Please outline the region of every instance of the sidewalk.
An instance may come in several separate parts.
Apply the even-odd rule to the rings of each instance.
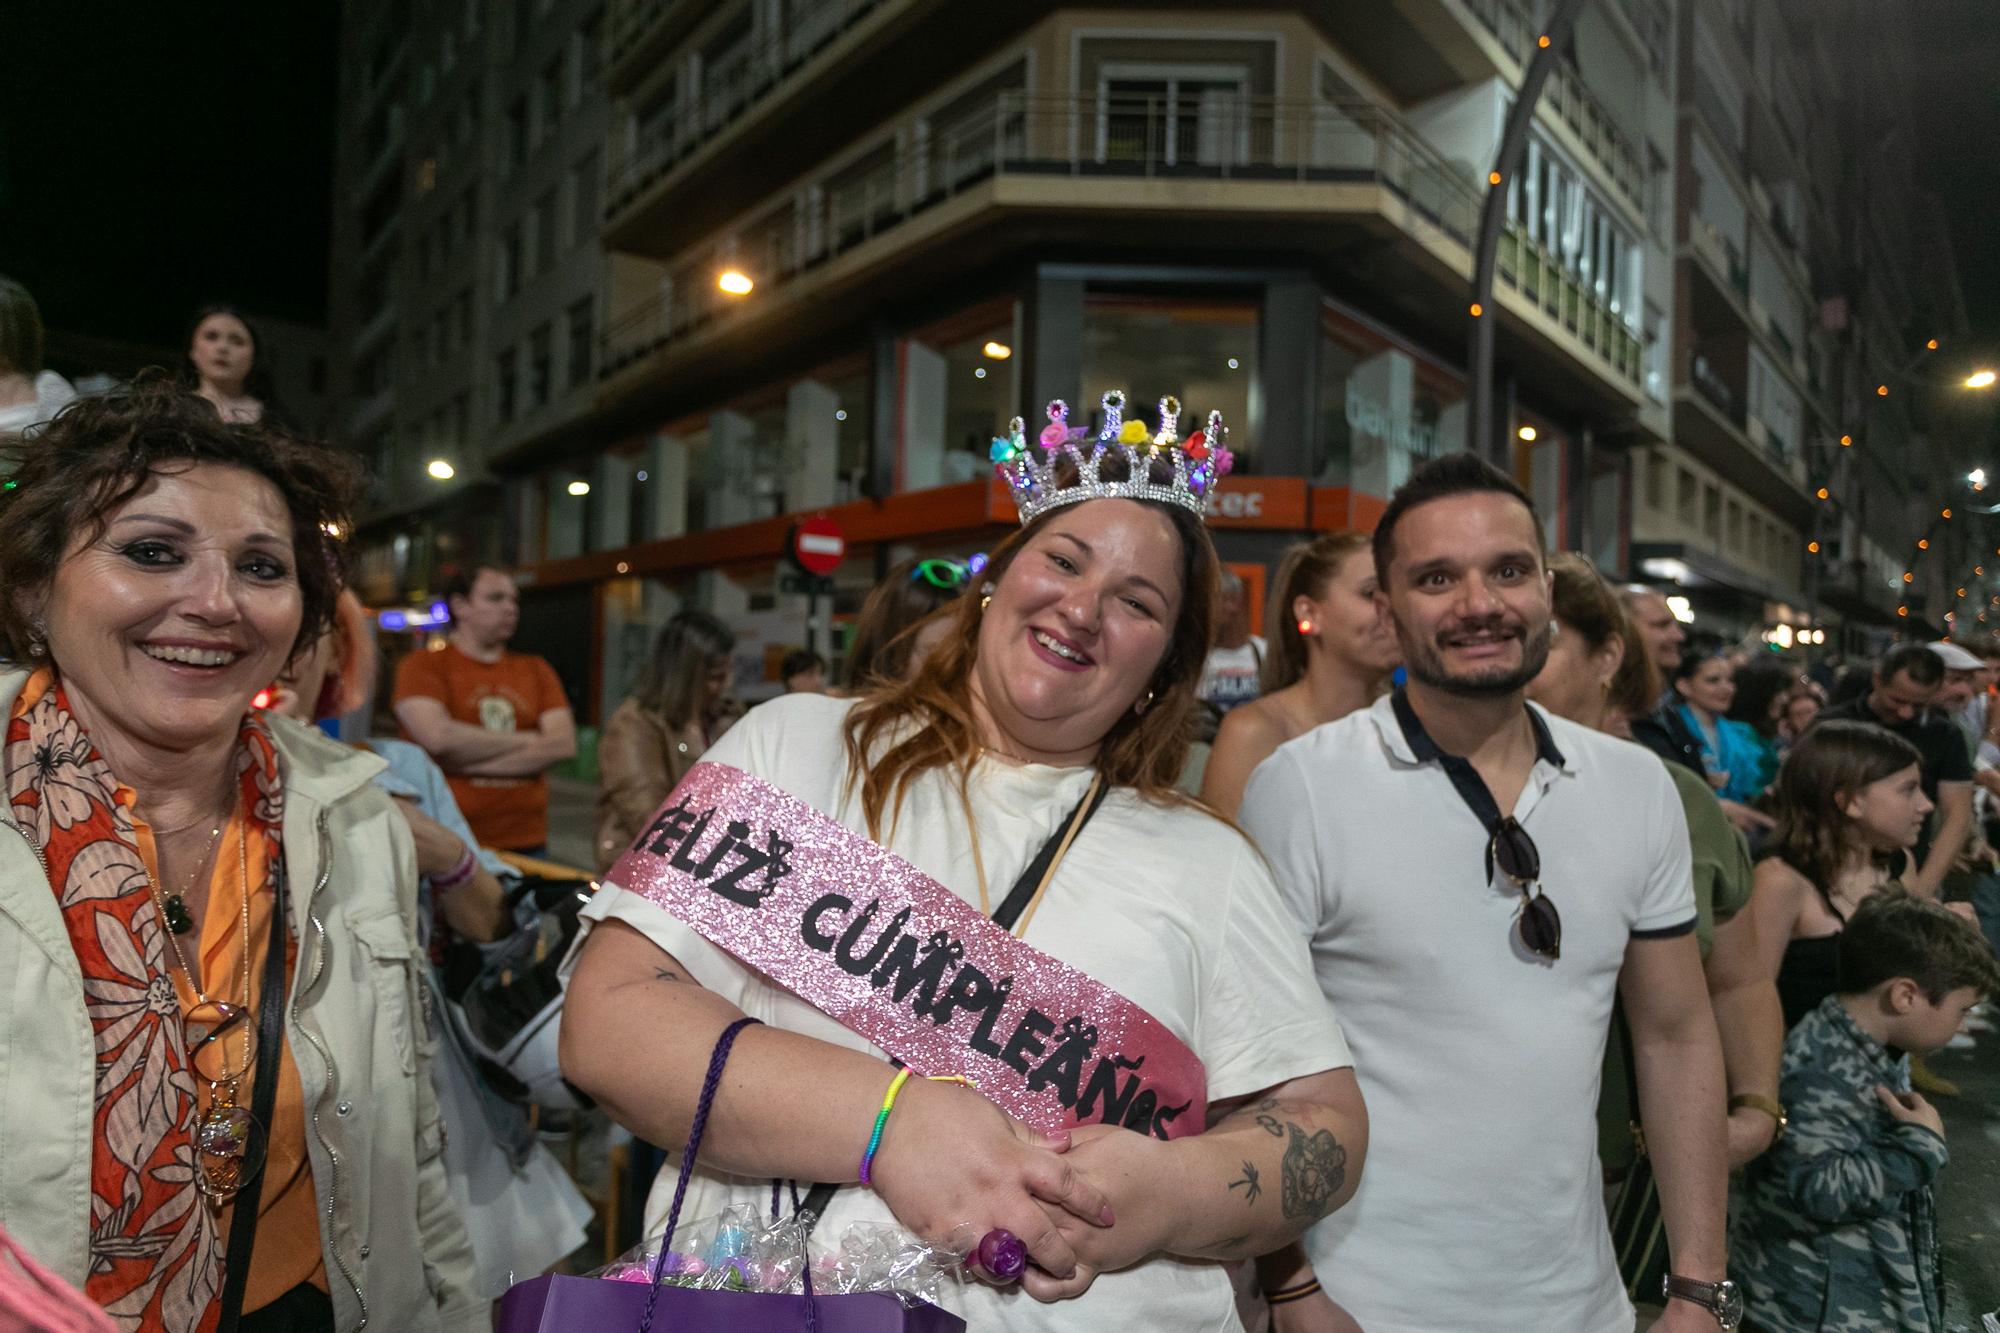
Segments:
[[[2000,1033],[1983,1033],[1971,1051],[1940,1051],[1928,1059],[1933,1072],[1960,1085],[1960,1097],[1934,1099],[1945,1120],[1950,1157],[1935,1190],[1947,1288],[1946,1327],[1954,1333],[1964,1330],[1979,1333],[1981,1314],[2000,1309]]]
[[[589,871],[594,869],[593,853],[595,785],[573,779],[551,776],[550,781],[549,823],[549,859]]]

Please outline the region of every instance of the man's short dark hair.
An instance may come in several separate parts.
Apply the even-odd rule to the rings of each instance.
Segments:
[[[826,664],[823,658],[816,652],[809,649],[799,648],[788,652],[782,660],[780,668],[780,680],[788,681],[795,676],[815,670],[824,671]]]
[[[1394,554],[1393,529],[1407,511],[1423,504],[1461,494],[1494,493],[1512,497],[1528,509],[1536,533],[1537,549],[1541,549],[1541,523],[1530,497],[1513,479],[1473,454],[1462,452],[1426,461],[1414,470],[1393,495],[1373,531],[1373,552],[1378,582],[1386,586],[1388,569]]]
[[[1899,673],[1906,674],[1912,682],[1920,686],[1933,687],[1943,684],[1945,669],[1941,658],[1923,644],[1903,644],[1892,649],[1876,665],[1876,679],[1886,685]]]
[[[1860,994],[1896,978],[1911,978],[1934,1005],[1954,990],[1969,986],[1986,996],[2000,994],[2000,962],[1978,928],[1939,903],[1893,889],[1872,894],[1856,908],[1839,936],[1838,957],[1841,994]]]
[[[507,570],[494,564],[477,563],[455,571],[446,579],[440,594],[448,607],[453,600],[469,600],[478,579],[482,573],[491,572],[511,578]]]

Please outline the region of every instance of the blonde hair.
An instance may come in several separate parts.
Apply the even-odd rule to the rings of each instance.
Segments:
[[[1275,647],[1266,654],[1261,673],[1261,693],[1267,695],[1303,679],[1309,664],[1308,648],[1292,609],[1299,597],[1319,600],[1350,558],[1369,549],[1372,541],[1367,533],[1343,531],[1324,534],[1310,541],[1294,544],[1284,552],[1272,582],[1273,593],[1266,606],[1266,641]]]

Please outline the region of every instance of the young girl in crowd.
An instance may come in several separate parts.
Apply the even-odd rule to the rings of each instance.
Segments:
[[[1289,548],[1277,569],[1268,614],[1267,642],[1277,646],[1265,659],[1260,699],[1233,710],[1224,718],[1203,776],[1201,796],[1224,814],[1233,814],[1252,771],[1282,743],[1372,703],[1385,689],[1399,658],[1396,642],[1382,623],[1374,603],[1376,576],[1368,534],[1340,531]]]
[[[1932,805],[1921,789],[1918,751],[1903,739],[1875,725],[1834,720],[1816,724],[1785,756],[1775,786],[1779,823],[1772,840],[1773,853],[1757,865],[1750,907],[1763,948],[1777,969],[1779,992],[1788,1029],[1835,990],[1838,977],[1838,936],[1855,907],[1900,877]]]

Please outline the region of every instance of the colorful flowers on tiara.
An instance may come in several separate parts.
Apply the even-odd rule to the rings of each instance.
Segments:
[[[1094,441],[1084,444],[1089,431],[1068,425],[1068,405],[1058,398],[1047,405],[1048,424],[1036,436],[1045,454],[1041,460],[1030,456],[1022,418],[1013,418],[1008,435],[995,438],[989,457],[1012,492],[1024,524],[1053,509],[1088,499],[1117,497],[1176,504],[1202,515],[1215,483],[1230,471],[1234,459],[1222,442],[1226,434],[1219,411],[1210,413],[1205,427],[1183,442],[1178,435],[1181,402],[1170,394],[1158,400],[1159,425],[1156,431],[1142,418],[1125,419],[1127,396],[1117,389],[1102,396],[1102,424]],[[1114,451],[1124,455],[1124,479],[1112,480],[1100,476],[1103,459]],[[1058,483],[1059,451],[1074,461],[1077,477],[1067,486]],[[1171,462],[1172,478],[1155,480],[1161,462]]]

